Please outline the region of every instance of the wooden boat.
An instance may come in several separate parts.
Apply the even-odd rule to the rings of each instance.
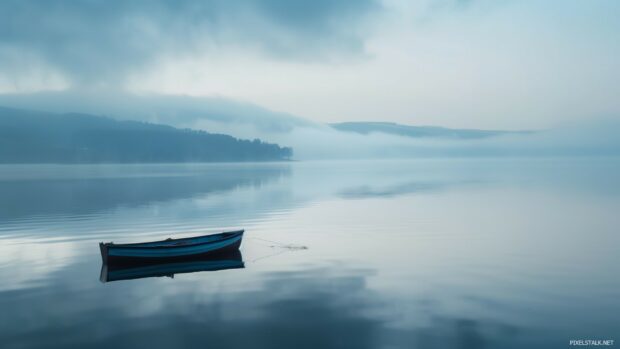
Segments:
[[[240,230],[217,234],[177,239],[169,239],[158,241],[141,243],[117,244],[111,242],[99,244],[102,258],[104,264],[146,263],[179,261],[204,256],[212,256],[238,250],[240,246],[244,231]]]
[[[133,264],[115,265],[102,264],[100,277],[100,281],[104,283],[113,281],[137,279],[152,277],[169,277],[173,278],[175,274],[192,273],[197,272],[244,268],[244,263],[240,251],[236,250],[231,252],[214,256],[201,257],[195,258],[181,262],[161,263],[146,264],[144,263]]]

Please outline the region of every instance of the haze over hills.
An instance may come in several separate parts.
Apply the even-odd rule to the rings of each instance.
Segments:
[[[345,122],[329,124],[330,126],[340,131],[350,132],[367,135],[373,133],[381,133],[416,138],[433,138],[456,139],[480,139],[504,135],[517,134],[524,134],[531,133],[531,131],[514,131],[492,130],[462,129],[456,129],[433,126],[415,126],[405,125],[389,122]]]
[[[141,121],[164,124],[182,128],[202,129],[209,131],[214,129],[218,132],[229,134],[229,132],[217,130],[225,129],[228,124],[235,131],[246,128],[256,132],[248,132],[236,136],[246,138],[254,138],[259,133],[269,133],[288,132],[297,127],[314,127],[321,124],[289,114],[270,110],[254,104],[220,97],[212,97],[147,93],[140,94],[124,91],[104,89],[86,90],[69,89],[61,91],[46,91],[30,93],[18,93],[0,94],[0,106],[22,109],[31,109],[57,113],[81,113],[106,116],[121,120]]]
[[[292,156],[292,149],[256,140],[251,141],[237,139],[231,136],[186,129],[179,129],[169,126],[133,121],[118,121],[110,118],[83,114],[60,114],[0,107],[0,163],[78,163],[111,162],[124,163],[128,162],[145,163],[178,162],[251,161],[287,160]]]
[[[323,124],[285,113],[281,113],[248,103],[222,98],[151,94],[142,95],[124,91],[107,92],[99,90],[67,90],[63,91],[14,94],[0,94],[0,105],[20,109],[38,109],[41,115],[76,114],[101,115],[119,120],[134,120],[136,125],[163,124],[182,129],[191,129],[196,131],[175,130],[177,156],[171,156],[169,146],[173,146],[166,138],[159,144],[144,137],[144,146],[152,141],[152,154],[140,160],[135,154],[119,160],[109,160],[114,157],[92,157],[89,161],[159,162],[164,161],[225,161],[276,160],[290,158],[291,148],[270,148],[259,143],[244,148],[241,143],[231,142],[232,148],[218,146],[219,153],[208,153],[202,148],[200,157],[191,150],[189,139],[197,139],[197,134],[212,136],[216,134],[233,136],[220,140],[256,139],[275,144],[285,145],[294,149],[296,160],[434,157],[511,156],[563,156],[593,154],[611,155],[620,154],[620,125],[615,122],[587,122],[544,131],[512,131],[465,129],[430,126],[412,126],[386,122],[354,122]],[[21,141],[22,148],[19,152],[9,156],[4,146],[3,157],[22,162],[29,157],[27,142],[31,142],[41,149],[45,149],[29,130]],[[123,153],[118,147],[108,152]],[[97,122],[92,125],[90,132],[101,124]],[[43,125],[34,125],[33,129],[44,129]],[[74,152],[72,159],[83,159]],[[13,137],[11,146],[18,144]],[[134,130],[134,136],[138,138],[138,132]],[[57,144],[49,149],[58,149]],[[67,128],[75,127],[66,123]],[[118,125],[126,125],[118,120]],[[115,120],[103,118],[111,122]]]
[[[281,142],[282,135],[293,132],[297,129],[313,129],[317,131],[331,132],[332,130],[368,135],[372,133],[379,133],[416,138],[466,139],[478,139],[502,135],[527,133],[520,131],[484,130],[472,129],[457,129],[435,126],[412,126],[388,122],[349,122],[324,124],[286,113],[270,110],[254,104],[218,97],[156,94],[152,93],[140,94],[115,90],[80,90],[70,89],[61,91],[49,91],[30,93],[0,94],[0,105],[21,109],[32,109],[56,113],[80,113],[106,116],[121,120],[142,121],[170,125],[175,127],[202,130],[227,134],[242,138],[259,138],[274,142]]]

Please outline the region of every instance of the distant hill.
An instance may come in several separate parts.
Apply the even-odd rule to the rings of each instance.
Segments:
[[[388,122],[346,122],[342,123],[329,124],[331,127],[340,131],[357,133],[360,134],[381,133],[416,138],[425,138],[471,139],[479,139],[508,134],[516,134],[531,133],[531,131],[505,131],[487,130],[465,129],[454,129],[431,126],[411,126]]]
[[[179,129],[169,126],[133,121],[119,121],[111,118],[82,114],[59,114],[0,107],[0,163],[85,163],[106,162],[127,163],[131,162],[148,163],[175,162],[256,161],[283,160],[292,157],[292,149],[256,140],[242,140],[226,135],[186,129]]]

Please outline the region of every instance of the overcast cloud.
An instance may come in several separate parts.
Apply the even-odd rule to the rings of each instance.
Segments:
[[[612,0],[579,1],[401,0],[248,0],[244,1],[152,0],[105,1],[101,0],[0,0],[0,94],[70,89],[202,96],[249,102],[271,110],[298,116],[318,122],[363,121],[391,121],[409,124],[472,128],[537,129],[596,119],[619,119],[620,111],[617,82],[620,78],[620,2]]]
[[[11,66],[14,71],[5,73],[19,74],[30,69],[31,64],[43,64],[66,75],[73,84],[106,84],[124,80],[125,75],[166,55],[178,56],[207,53],[212,50],[240,46],[278,59],[312,61],[362,53],[363,39],[357,25],[369,12],[379,10],[380,6],[371,0],[317,0],[307,1],[251,0],[234,1],[222,0],[140,0],[115,1],[95,0],[5,0],[0,3],[0,57],[2,66]],[[29,64],[22,64],[23,56],[31,57]]]

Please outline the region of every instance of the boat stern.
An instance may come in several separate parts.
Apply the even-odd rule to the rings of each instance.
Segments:
[[[102,260],[103,264],[107,264],[108,260],[108,247],[105,243],[101,242],[99,244]]]

